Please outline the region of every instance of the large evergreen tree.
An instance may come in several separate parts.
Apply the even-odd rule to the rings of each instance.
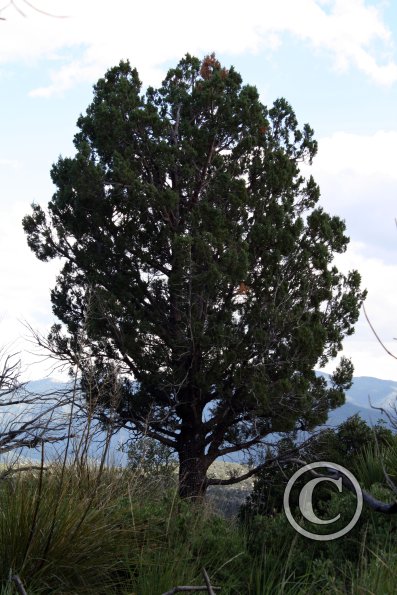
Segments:
[[[328,410],[342,403],[353,372],[350,362],[343,359],[330,387],[312,371],[337,355],[344,336],[352,333],[364,294],[360,290],[360,276],[355,270],[344,277],[332,264],[333,255],[346,249],[345,223],[316,206],[320,192],[312,177],[305,179],[299,171],[300,162],[311,161],[318,147],[308,124],[299,129],[294,112],[285,99],[278,99],[270,110],[260,103],[256,87],[244,85],[235,68],[224,69],[212,54],[201,61],[188,55],[169,72],[161,87],[142,93],[137,71],[123,61],[94,86],[94,98],[85,115],[79,117],[74,158],[60,158],[50,173],[57,189],[46,212],[37,204],[23,222],[30,247],[42,261],[59,256],[65,262],[51,296],[55,315],[65,324],[66,332],[58,324],[49,337],[54,350],[72,358],[84,333],[102,390],[98,402],[103,420],[110,413],[111,397],[105,389],[107,376],[116,369],[120,373],[115,418],[120,425],[142,432],[177,450],[180,464],[180,495],[197,497],[218,480],[205,478],[208,467],[218,457],[260,444],[272,433],[309,430],[326,420]]]

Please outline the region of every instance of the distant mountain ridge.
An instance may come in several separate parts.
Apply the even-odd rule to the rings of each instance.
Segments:
[[[364,376],[358,376],[353,378],[353,385],[346,393],[346,403],[340,407],[330,412],[328,419],[327,424],[333,426],[340,424],[352,415],[359,414],[368,424],[374,424],[378,419],[383,418],[381,412],[371,407],[382,407],[389,410],[397,398],[397,381],[380,379],[374,377]],[[68,386],[73,387],[73,382],[68,383],[55,380],[51,378],[44,378],[27,383],[27,388],[32,392],[40,394],[55,392],[66,388]],[[319,375],[329,379],[330,375],[324,372],[318,372]]]
[[[370,425],[375,425],[379,420],[383,419],[389,427],[389,420],[378,410],[371,408],[370,401],[373,406],[388,409],[397,397],[397,382],[370,377],[353,377],[353,385],[346,393],[346,403],[340,407],[330,412],[326,423],[326,427],[336,427],[353,415],[357,414]],[[48,378],[27,382],[27,389],[36,394],[43,394],[64,390],[68,387],[73,388],[73,382],[67,383]],[[111,454],[122,464],[126,464],[126,455],[119,451],[119,445],[125,443],[129,437],[128,431],[123,429],[112,438]],[[243,453],[236,453],[227,457],[228,461],[241,463],[243,459]],[[324,377],[329,378],[329,374],[318,372]]]
[[[385,380],[372,377],[363,376],[353,377],[353,385],[346,393],[346,403],[340,407],[330,412],[328,418],[328,425],[335,426],[340,424],[352,415],[359,414],[362,419],[371,425],[375,424],[379,419],[384,419],[388,422],[387,417],[380,412],[376,407],[381,407],[387,410],[391,410],[397,398],[397,381]],[[322,373],[325,377],[330,375]]]
[[[74,382],[65,382],[51,378],[45,378],[32,381],[26,382],[26,388],[31,392],[37,394],[47,394],[61,390],[65,390],[68,386],[72,387]]]
[[[375,406],[381,406],[385,408],[389,408],[391,402],[394,402],[397,396],[397,381],[385,380],[364,376],[363,376],[353,378],[353,386],[347,392],[347,401],[352,403],[360,407],[366,407],[370,408],[371,404]]]

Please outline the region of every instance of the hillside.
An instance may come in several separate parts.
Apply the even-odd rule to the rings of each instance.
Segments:
[[[384,419],[387,423],[387,418],[378,410],[370,407],[382,407],[389,411],[394,403],[397,396],[397,382],[395,381],[363,376],[364,377],[354,377],[352,387],[346,392],[346,403],[342,406],[330,412],[328,419],[328,424],[332,426],[338,425],[354,414],[359,414],[362,419],[371,425],[376,423],[380,419]]]

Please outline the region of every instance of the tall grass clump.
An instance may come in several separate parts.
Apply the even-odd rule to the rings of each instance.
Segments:
[[[387,595],[394,595],[396,591],[397,561],[397,555],[395,545],[389,543],[387,539],[386,542],[381,548],[379,546],[370,551],[371,555],[369,559],[364,558],[362,563],[352,577],[352,593],[374,595],[382,594]]]
[[[370,445],[364,448],[363,450],[356,458],[354,466],[354,470],[358,478],[362,485],[368,488],[377,483],[387,485],[386,473],[393,483],[397,485],[397,437],[395,437],[389,444],[380,446],[376,445]]]
[[[102,593],[111,592],[110,586],[116,584],[122,571],[121,563],[128,541],[129,519],[119,514],[118,502],[122,488],[116,471],[104,473],[92,467],[88,472],[77,471],[75,466],[56,466],[34,473],[16,474],[13,478],[0,484],[0,580],[3,587],[7,585],[10,575],[18,574],[30,593],[86,593],[93,592]]]

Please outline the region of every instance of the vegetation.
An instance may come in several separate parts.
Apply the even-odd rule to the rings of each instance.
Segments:
[[[234,68],[224,69],[212,54],[201,61],[188,55],[168,75],[160,88],[142,92],[138,74],[126,61],[108,71],[95,87],[93,102],[79,119],[74,158],[59,158],[51,173],[56,191],[46,213],[38,204],[23,222],[30,246],[39,259],[63,258],[63,268],[52,293],[53,309],[62,324],[55,325],[45,343],[54,355],[70,363],[81,376],[82,403],[75,390],[69,403],[68,446],[59,462],[44,466],[44,443],[52,438],[48,430],[30,445],[43,447],[41,464],[0,476],[0,594],[10,594],[18,582],[31,594],[111,594],[160,595],[209,582],[224,595],[382,593],[395,593],[397,517],[381,515],[366,507],[352,531],[337,541],[312,542],[292,529],[281,506],[283,491],[296,463],[291,456],[340,462],[350,468],[363,486],[382,501],[394,500],[397,438],[381,424],[372,429],[356,416],[334,430],[323,430],[302,444],[297,432],[309,432],[326,421],[328,410],[342,404],[354,369],[343,357],[329,384],[313,370],[338,354],[344,337],[352,333],[364,297],[357,271],[342,275],[332,264],[333,256],[347,249],[344,222],[318,208],[319,190],[313,179],[303,179],[298,165],[315,157],[318,146],[308,125],[299,128],[293,109],[281,98],[269,110],[260,103],[256,88],[245,85]],[[313,506],[321,518],[339,517],[335,530],[354,514],[355,498],[345,489],[342,494],[325,485],[317,488]],[[221,456],[254,448],[260,457],[248,471],[222,478],[212,464]],[[105,466],[111,432],[121,426],[131,430],[125,470]],[[214,491],[254,477],[259,476],[239,515],[231,516],[225,493]],[[89,446],[98,421],[108,429],[102,459],[96,464],[88,463]],[[80,437],[72,446],[71,427],[76,411],[87,418]],[[297,513],[297,492],[290,503]],[[276,443],[269,441],[276,434],[284,436]]]
[[[167,487],[152,474],[133,470],[77,465],[54,464],[46,471],[33,471],[15,475],[0,484],[0,594],[15,593],[9,576],[18,575],[29,594],[117,594],[162,595],[178,585],[203,585],[202,568],[206,569],[212,585],[220,587],[222,595],[306,594],[383,593],[392,595],[395,591],[397,518],[384,516],[365,509],[359,522],[350,534],[334,542],[314,543],[296,533],[282,512],[235,519],[226,518],[212,510],[211,503],[198,505],[178,498],[177,485]],[[354,498],[346,491],[342,494],[331,492],[322,505],[321,515],[325,517],[339,512],[351,514],[355,506]],[[360,481],[369,481],[373,461],[365,468],[363,450],[357,457],[355,471]],[[387,486],[370,482],[370,487],[375,494],[384,499],[391,497]],[[394,436],[391,443],[381,447],[385,464],[396,450]],[[394,467],[388,469],[392,475],[397,471],[394,457]]]
[[[370,489],[373,483],[384,482],[384,471],[382,465],[383,457],[387,456],[387,465],[390,471],[395,469],[391,459],[391,454],[397,449],[397,443],[392,431],[380,422],[372,428],[356,414],[341,424],[337,429],[325,429],[316,434],[300,449],[288,439],[280,441],[278,448],[281,460],[274,464],[265,465],[263,469],[257,476],[253,490],[246,503],[242,508],[241,514],[251,516],[256,514],[269,515],[282,512],[283,508],[283,495],[288,481],[297,467],[297,463],[290,460],[282,461],[282,454],[297,448],[300,460],[308,462],[317,461],[327,461],[341,465],[356,474],[359,469],[359,477],[364,478],[366,466],[376,452],[377,467],[371,469],[371,481],[365,481],[361,486]],[[330,491],[325,487],[317,486],[314,496],[317,502],[330,498]],[[296,485],[296,494],[303,486],[304,477]],[[273,459],[273,453],[265,453],[264,462],[267,457]]]
[[[343,358],[329,385],[313,371],[338,354],[344,337],[352,333],[365,294],[360,289],[360,276],[355,270],[344,276],[332,263],[333,256],[344,251],[348,242],[343,221],[318,207],[319,189],[312,177],[305,179],[300,172],[300,162],[311,162],[318,148],[309,124],[300,128],[293,110],[285,99],[278,99],[269,110],[260,103],[257,88],[245,84],[233,67],[225,70],[212,54],[201,61],[187,54],[167,75],[160,89],[149,88],[143,95],[137,71],[122,61],[95,84],[93,101],[77,123],[79,130],[74,139],[76,154],[71,158],[60,157],[50,172],[56,191],[46,213],[37,203],[23,222],[29,245],[39,259],[62,258],[64,265],[51,296],[54,312],[64,325],[53,326],[48,345],[54,354],[82,368],[84,389],[87,360],[91,379],[94,364],[99,400],[90,385],[88,400],[94,399],[99,418],[155,439],[176,452],[179,460],[179,492],[182,497],[201,498],[208,486],[236,483],[242,478],[207,478],[208,467],[219,457],[264,443],[270,434],[312,429],[326,420],[328,410],[342,404],[352,376],[352,365]],[[116,402],[114,398],[115,376],[118,383]]]
[[[8,455],[9,464],[0,472],[0,480],[15,471],[12,463],[19,454],[22,448],[37,448],[45,444],[63,442],[68,435],[68,429],[62,414],[62,408],[68,405],[73,397],[73,390],[67,389],[38,394],[28,390],[20,378],[20,363],[15,354],[7,355],[4,350],[0,349],[0,456]]]
[[[173,485],[175,478],[175,474],[177,467],[177,461],[173,450],[168,447],[149,437],[146,436],[130,441],[120,449],[127,453],[128,461],[128,468],[143,477],[154,479],[158,482],[163,482],[164,487],[168,485]]]

